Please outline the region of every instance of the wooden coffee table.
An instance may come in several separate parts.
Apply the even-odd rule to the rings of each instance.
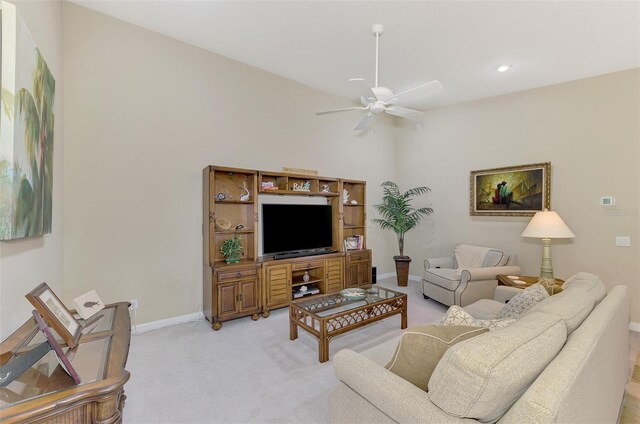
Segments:
[[[319,362],[326,362],[329,358],[329,342],[332,337],[397,314],[401,314],[401,328],[405,329],[407,325],[407,295],[403,293],[382,287],[364,287],[368,292],[366,297],[360,300],[349,300],[338,293],[321,296],[310,299],[302,299],[291,302],[289,311],[290,319],[290,339],[295,340],[298,336],[298,327],[302,328],[316,337],[319,343]]]

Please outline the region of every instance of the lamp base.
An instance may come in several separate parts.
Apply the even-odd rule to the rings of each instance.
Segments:
[[[542,238],[543,250],[542,262],[541,271],[541,277],[547,279],[554,279],[553,272],[552,262],[551,257],[551,249],[550,251],[551,239],[549,238]]]

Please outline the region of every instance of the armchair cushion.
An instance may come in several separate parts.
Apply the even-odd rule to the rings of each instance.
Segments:
[[[521,316],[535,305],[549,296],[548,292],[538,283],[537,283],[528,287],[519,294],[513,297],[501,310],[497,318],[517,318]]]
[[[439,268],[433,268],[425,271],[423,278],[429,282],[452,291],[456,290],[459,285],[460,285],[461,275],[453,269]]]
[[[488,331],[488,329],[469,326],[445,326],[427,325],[408,329],[402,335],[392,358],[386,367],[390,371],[426,391],[429,379],[440,359],[449,347],[457,343]]]
[[[491,331],[505,327],[515,322],[516,320],[512,318],[506,319],[477,319],[459,306],[453,304],[449,309],[441,321],[442,326],[472,326],[488,328]]]

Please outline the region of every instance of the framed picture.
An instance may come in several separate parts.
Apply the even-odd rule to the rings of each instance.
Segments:
[[[81,325],[50,288],[46,283],[42,283],[25,296],[29,301],[48,323],[58,334],[70,348],[75,347],[80,336],[81,332]]]
[[[550,208],[550,176],[551,162],[541,163],[471,171],[470,176],[470,215],[475,216],[533,216],[535,212]]]
[[[59,363],[66,373],[70,375],[76,384],[80,384],[81,381],[79,376],[64,352],[51,333],[39,312],[36,310],[32,311],[32,312],[37,323],[40,329],[46,337],[47,341],[55,353]]]

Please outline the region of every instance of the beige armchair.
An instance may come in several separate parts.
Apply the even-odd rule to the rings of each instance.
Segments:
[[[430,298],[446,305],[450,306],[455,304],[463,307],[471,304],[480,299],[493,299],[496,288],[498,284],[496,274],[517,275],[521,273],[521,269],[516,264],[517,256],[505,251],[497,249],[466,245],[460,245],[456,247],[454,255],[444,258],[429,258],[424,261],[424,271],[422,279],[423,295],[426,299]],[[458,258],[463,257],[459,254],[462,249],[475,254],[470,260],[467,254],[467,261],[471,266],[458,265]]]

